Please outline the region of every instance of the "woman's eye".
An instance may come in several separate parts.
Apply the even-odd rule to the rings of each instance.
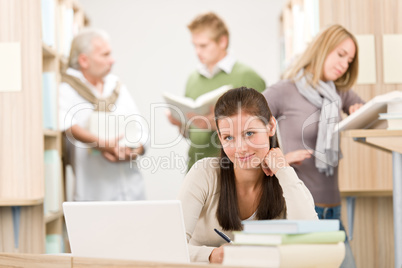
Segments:
[[[224,140],[229,141],[233,140],[233,137],[232,136],[228,136],[224,138]]]
[[[253,132],[249,131],[245,133],[246,137],[249,137],[253,135],[255,133]]]

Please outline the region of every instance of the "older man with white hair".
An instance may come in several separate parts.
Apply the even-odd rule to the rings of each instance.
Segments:
[[[145,198],[143,179],[135,161],[138,156],[144,154],[144,147],[148,138],[147,127],[126,87],[120,81],[117,76],[110,73],[114,60],[111,54],[111,49],[108,36],[104,31],[95,29],[85,29],[75,37],[72,43],[69,61],[69,67],[63,75],[59,90],[60,128],[66,132],[68,157],[67,161],[72,165],[75,175],[74,200],[78,201],[115,200],[139,200]]]

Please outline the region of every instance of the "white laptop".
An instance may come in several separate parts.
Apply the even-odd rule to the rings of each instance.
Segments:
[[[181,204],[179,200],[163,201],[127,201],[105,202],[64,202],[63,207],[72,255],[78,257],[85,257],[132,260],[189,263],[189,256]]]

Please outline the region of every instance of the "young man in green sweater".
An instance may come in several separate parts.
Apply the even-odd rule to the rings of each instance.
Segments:
[[[195,99],[201,95],[225,85],[229,85],[234,88],[243,86],[256,89],[261,92],[265,89],[265,82],[256,72],[249,67],[237,61],[227,51],[229,40],[229,32],[223,20],[213,13],[209,12],[198,16],[187,26],[192,35],[192,41],[201,64],[189,77],[187,82],[185,96]],[[188,170],[197,161],[202,158],[218,156],[220,152],[219,143],[216,133],[213,110],[211,106],[211,113],[202,116],[194,114],[188,114],[187,117],[191,118],[197,116],[198,120],[193,118],[191,127],[182,126],[181,122],[176,120],[169,114],[168,117],[170,122],[174,125],[178,126],[182,134],[191,141],[190,148],[188,154]]]

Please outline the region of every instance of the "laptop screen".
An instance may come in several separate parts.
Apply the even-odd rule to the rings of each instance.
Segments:
[[[103,202],[64,202],[63,207],[72,255],[78,257],[84,257],[132,260],[189,263],[189,258],[182,210],[180,200],[167,200],[165,201],[125,201]]]

